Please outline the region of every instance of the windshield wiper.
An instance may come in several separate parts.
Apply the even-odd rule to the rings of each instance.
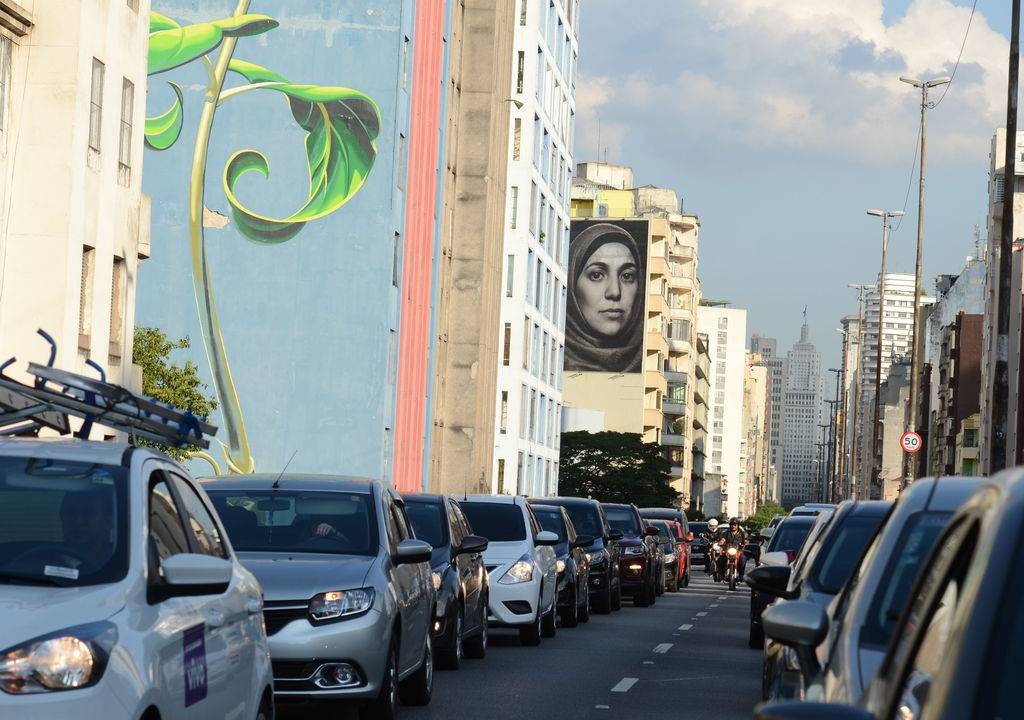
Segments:
[[[61,582],[56,578],[40,575],[34,575],[0,571],[0,583],[13,584],[36,585],[43,585],[59,587],[68,587],[67,583]]]

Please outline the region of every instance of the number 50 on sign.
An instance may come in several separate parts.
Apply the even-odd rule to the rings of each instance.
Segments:
[[[911,454],[915,454],[921,450],[923,442],[921,436],[915,432],[905,432],[900,439],[900,444],[905,453]]]

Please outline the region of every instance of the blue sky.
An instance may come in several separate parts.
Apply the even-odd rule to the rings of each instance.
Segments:
[[[596,159],[598,117],[601,125],[601,146],[609,161],[633,165],[636,181],[675,188],[702,223],[700,271],[705,297],[728,300],[749,310],[749,331],[775,336],[785,350],[798,338],[802,310],[807,304],[813,337],[829,364],[838,362],[841,337],[834,329],[843,315],[856,313],[856,296],[846,283],[873,282],[878,270],[880,221],[865,214],[866,207],[903,208],[917,136],[919,94],[897,80],[899,75],[934,76],[952,72],[970,15],[971,0],[658,0],[586,0],[581,11],[576,150],[577,160]],[[958,272],[974,249],[973,228],[978,224],[984,237],[990,140],[995,128],[1004,124],[1009,3],[980,0],[957,77],[940,106],[929,114],[924,283],[928,290],[936,274]],[[889,270],[913,272],[916,219],[916,181],[907,204],[908,215],[891,242]]]

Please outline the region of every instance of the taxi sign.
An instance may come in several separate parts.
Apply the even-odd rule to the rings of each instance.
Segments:
[[[900,439],[900,444],[904,452],[910,454],[915,454],[921,450],[923,443],[921,436],[917,432],[908,431],[903,434]]]

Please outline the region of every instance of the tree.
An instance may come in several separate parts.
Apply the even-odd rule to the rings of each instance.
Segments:
[[[187,337],[172,341],[160,329],[149,327],[140,327],[135,330],[133,346],[134,363],[142,369],[142,390],[144,394],[205,419],[217,408],[217,401],[203,392],[208,388],[200,379],[197,366],[193,362],[186,360],[183,366],[170,361],[170,356],[173,350],[189,349],[191,343]],[[178,460],[184,460],[195,447],[176,448],[154,443],[143,442],[148,446],[157,448]]]
[[[782,506],[770,501],[759,506],[755,514],[745,520],[743,524],[748,532],[753,533],[758,531],[769,524],[773,517],[777,515],[785,515],[786,511]]]
[[[560,457],[559,488],[561,495],[593,498],[602,502],[633,503],[641,507],[676,507],[680,496],[671,486],[671,464],[662,454],[662,448],[656,443],[644,443],[639,434],[612,432],[591,433],[583,432],[567,432],[562,435]]]

